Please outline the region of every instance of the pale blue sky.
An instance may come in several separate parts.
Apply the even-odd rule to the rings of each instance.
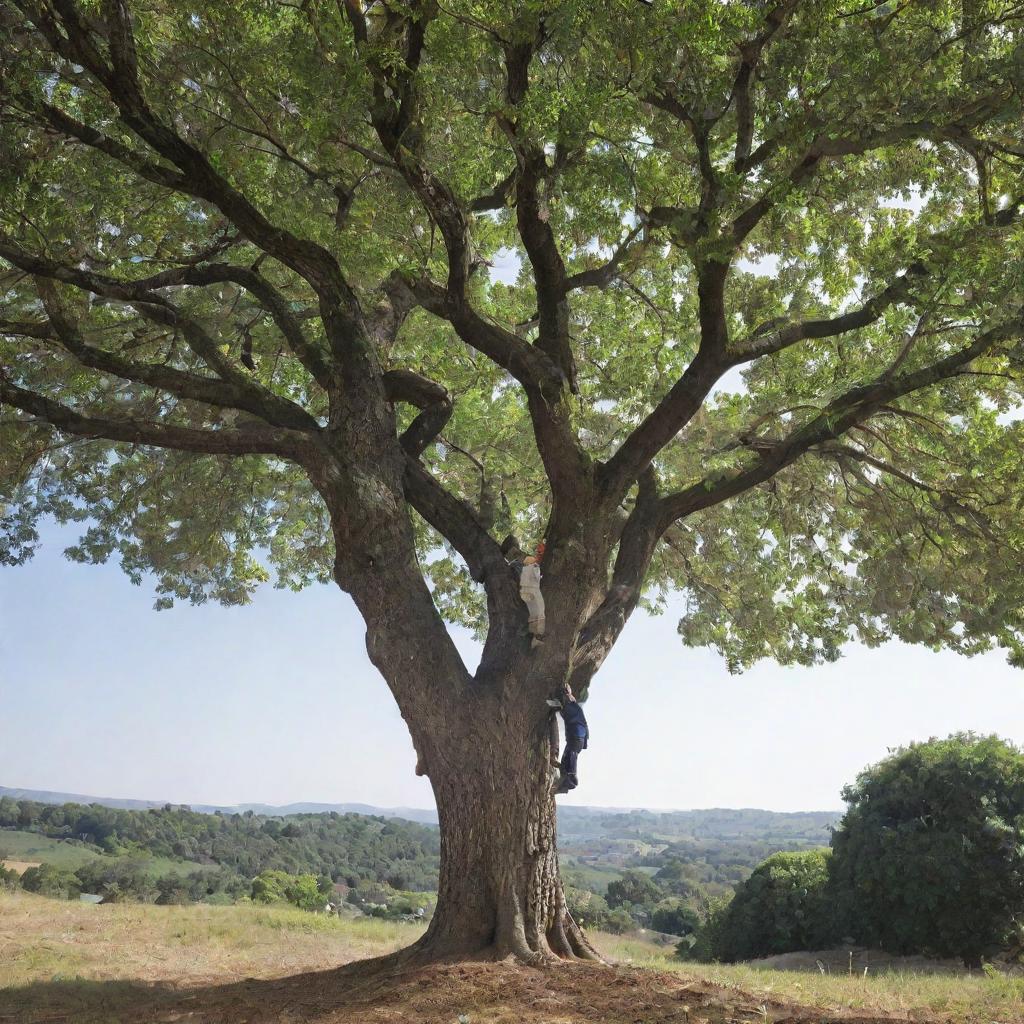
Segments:
[[[77,533],[50,526],[38,557],[26,567],[0,569],[0,785],[192,803],[356,801],[386,806],[431,806],[429,784],[413,775],[413,750],[391,697],[365,655],[362,625],[350,601],[333,586],[295,594],[264,588],[248,608],[186,607],[154,613],[152,587],[133,587],[115,565],[96,567],[71,564],[60,553]],[[581,787],[569,802],[590,805],[667,807],[752,806],[783,810],[838,808],[840,787],[865,765],[884,756],[888,747],[961,729],[994,732],[1024,744],[1024,673],[1009,668],[999,652],[971,660],[893,644],[874,651],[854,648],[835,666],[791,670],[764,663],[741,677],[730,677],[716,654],[682,647],[671,618],[637,615],[595,683],[587,709],[594,741],[581,758]]]

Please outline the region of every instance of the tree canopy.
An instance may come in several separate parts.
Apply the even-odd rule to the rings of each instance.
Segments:
[[[657,605],[670,590],[686,590],[685,641],[718,646],[736,668],[763,656],[801,663],[834,656],[849,636],[874,644],[889,636],[973,652],[998,642],[1021,662],[1021,426],[1008,415],[1021,401],[1021,12],[994,0],[902,5],[823,2],[531,3],[226,5],[24,2],[3,4],[0,257],[5,262],[2,367],[3,560],[16,563],[31,555],[41,514],[89,522],[71,556],[88,562],[117,557],[133,580],[155,572],[160,600],[244,602],[265,578],[292,588],[329,577],[336,541],[302,453],[329,424],[349,345],[373,344],[416,467],[405,474],[425,572],[444,616],[484,628],[481,564],[492,555],[479,528],[541,536],[573,475],[593,467],[626,521],[613,582]],[[513,282],[492,273],[495,260],[519,269]]]

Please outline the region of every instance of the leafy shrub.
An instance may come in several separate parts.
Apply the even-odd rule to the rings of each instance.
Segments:
[[[683,861],[676,857],[672,857],[663,863],[653,877],[655,882],[666,892],[679,896],[686,896],[691,894],[695,887],[689,875],[693,869],[692,864],[689,868]]]
[[[325,878],[319,879],[311,874],[292,875],[281,870],[269,870],[259,874],[252,882],[251,895],[254,901],[262,903],[287,902],[306,910],[321,910],[327,902],[331,891],[331,881]]]
[[[608,883],[606,900],[610,908],[616,908],[628,903],[636,906],[659,903],[665,894],[647,873],[631,870],[625,872],[621,878]]]
[[[600,895],[589,890],[566,886],[564,891],[568,909],[573,918],[581,927],[599,930],[608,930],[607,923],[610,910],[606,900]]]
[[[970,966],[980,965],[982,958],[1003,950],[1020,938],[1024,876],[1024,751],[996,737],[963,733],[910,745],[861,773],[842,793],[849,807],[833,837],[832,876],[845,930],[865,944],[880,946],[893,953],[923,953],[961,957]]]
[[[700,919],[697,913],[690,907],[678,900],[664,900],[655,908],[651,918],[651,927],[656,931],[672,935],[685,936],[694,932],[700,926]]]
[[[67,870],[44,863],[37,867],[30,867],[21,875],[21,887],[27,891],[58,899],[76,899],[81,891],[81,886],[75,874]]]
[[[80,868],[75,872],[81,891],[103,895],[105,902],[155,902],[160,892],[156,882],[149,875],[141,861],[104,859],[92,862]]]
[[[734,894],[730,893],[721,896],[713,897],[709,903],[705,919],[694,933],[684,937],[675,947],[675,958],[686,961],[709,962],[718,959],[717,950],[721,945],[721,935],[728,910]]]
[[[609,912],[605,921],[604,926],[605,930],[614,934],[623,934],[632,931],[636,928],[636,923],[629,913],[623,908],[619,907]]]
[[[829,851],[821,849],[795,853],[777,853],[757,867],[748,879],[738,886],[733,899],[712,911],[692,952],[695,958],[732,962],[798,950],[818,948],[833,941],[835,928],[831,894],[828,889],[828,867]]]

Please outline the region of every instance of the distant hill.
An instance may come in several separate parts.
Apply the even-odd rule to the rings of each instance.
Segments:
[[[770,842],[828,845],[830,830],[843,814],[841,810],[796,812],[778,812],[748,808],[739,809],[723,808],[662,811],[641,809],[561,807],[559,811],[559,835],[564,840],[577,841],[597,838],[646,839],[651,842],[685,837],[729,841],[757,840]]]
[[[742,839],[747,837],[812,840],[827,844],[829,826],[834,825],[843,813],[839,810],[792,812],[777,812],[758,809],[715,808],[694,810],[657,810],[630,808],[561,806],[559,810],[560,835],[573,840],[613,835],[630,838],[644,831],[663,838],[686,836]],[[167,806],[186,807],[200,813],[240,814],[248,812],[267,817],[283,817],[296,814],[349,813],[406,820],[426,824],[437,824],[437,810],[425,808],[384,808],[362,803],[328,803],[300,802],[283,805],[252,803],[233,805],[182,804],[164,800],[150,801],[0,787],[0,796],[49,804],[95,804],[116,809],[143,810]]]
[[[4,787],[0,786],[0,798],[5,797],[20,801],[25,800],[49,804],[79,803],[88,805],[94,803],[113,808],[135,810],[143,810],[163,806],[162,802],[97,797],[75,794]]]
[[[133,810],[145,810],[167,806],[186,807],[200,813],[240,814],[249,811],[265,817],[281,817],[298,814],[338,813],[343,814],[351,813],[381,817],[392,817],[427,824],[437,824],[437,812],[431,809],[405,808],[381,808],[361,803],[322,803],[302,802],[279,806],[256,803],[233,805],[205,805],[181,804],[163,800],[157,801],[104,797],[70,793],[11,788],[0,786],[0,797],[59,805],[68,803],[93,804],[116,809]]]

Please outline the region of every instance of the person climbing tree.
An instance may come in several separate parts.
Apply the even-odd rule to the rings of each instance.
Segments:
[[[510,535],[503,543],[502,550],[519,584],[519,593],[528,610],[528,630],[531,637],[531,645],[535,648],[543,642],[545,630],[545,605],[540,586],[541,576],[540,565],[545,549],[545,541],[538,544],[535,555],[526,555],[519,546],[514,537]]]
[[[577,761],[580,751],[588,747],[589,730],[585,715],[570,686],[565,685],[561,700],[553,699],[547,701],[548,705],[562,714],[565,728],[565,745],[561,760],[558,764],[560,773],[555,790],[556,793],[565,794],[578,786]],[[557,758],[557,741],[553,749],[553,763]]]

